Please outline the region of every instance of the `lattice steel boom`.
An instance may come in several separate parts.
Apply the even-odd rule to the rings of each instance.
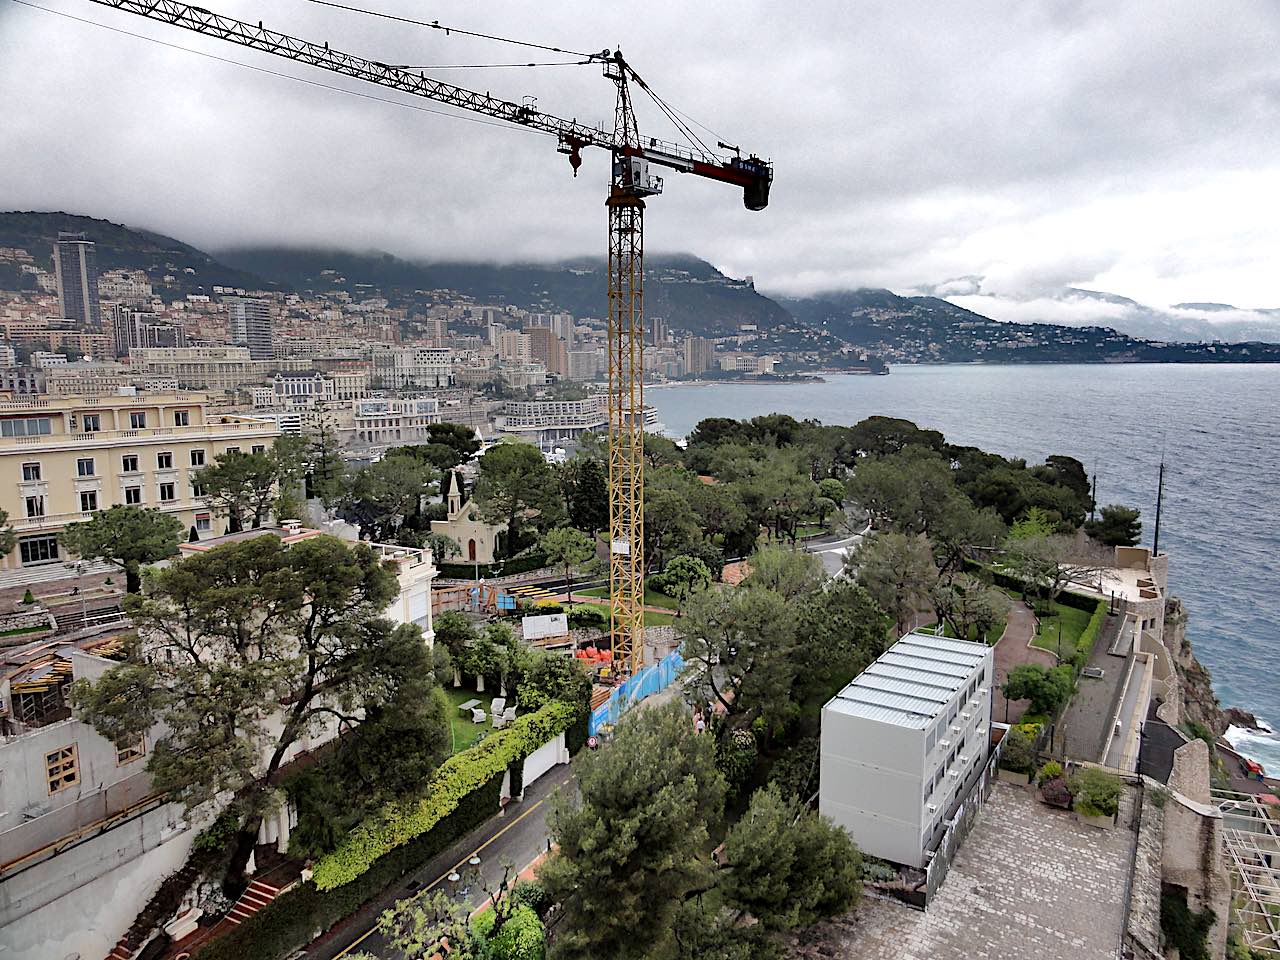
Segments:
[[[649,175],[648,163],[741,187],[745,206],[753,211],[767,207],[773,175],[771,163],[720,143],[735,155],[640,138],[630,96],[629,80],[647,93],[679,125],[674,115],[616,51],[591,55],[618,88],[612,132],[538,111],[530,99],[521,105],[426,77],[423,73],[374,61],[231,18],[174,0],[89,0],[95,3],[315,67],[556,136],[559,151],[568,155],[576,176],[583,147],[601,147],[613,154],[611,192],[606,203],[609,214],[609,366],[610,606],[615,666],[632,673],[643,664],[645,565],[643,491],[644,442],[643,381],[643,237],[644,197],[662,193],[662,179]]]

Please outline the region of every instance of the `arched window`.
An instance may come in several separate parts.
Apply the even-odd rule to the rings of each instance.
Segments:
[[[468,560],[474,562],[476,559],[477,552],[476,545],[476,540],[473,538],[468,541]]]

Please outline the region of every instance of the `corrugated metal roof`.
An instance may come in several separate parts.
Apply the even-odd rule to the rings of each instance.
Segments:
[[[923,634],[909,634],[896,643],[828,703],[825,709],[907,728],[922,729],[940,715],[958,690],[990,654],[990,648],[982,644]]]

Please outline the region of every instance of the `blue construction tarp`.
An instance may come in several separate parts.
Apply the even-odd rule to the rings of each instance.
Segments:
[[[608,700],[593,711],[589,723],[589,732],[594,736],[602,726],[616,724],[623,713],[636,703],[670,686],[678,677],[684,665],[680,650],[672,652],[657,663],[644,668],[612,691]]]

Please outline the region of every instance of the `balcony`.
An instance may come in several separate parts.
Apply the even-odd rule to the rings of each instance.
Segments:
[[[0,453],[10,450],[22,450],[26,448],[78,447],[93,446],[112,447],[126,442],[143,443],[155,440],[176,438],[185,441],[200,441],[221,437],[260,436],[269,438],[278,435],[278,429],[272,421],[227,421],[180,427],[175,426],[39,435],[33,436],[0,438]]]

